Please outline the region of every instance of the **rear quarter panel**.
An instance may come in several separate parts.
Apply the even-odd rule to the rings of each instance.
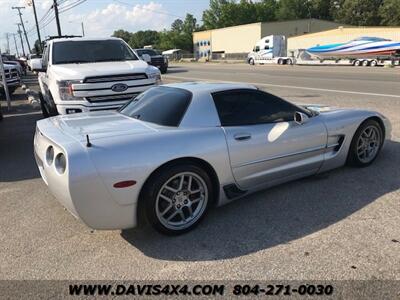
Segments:
[[[228,152],[224,134],[222,129],[218,127],[209,127],[200,129],[165,129],[160,132],[156,132],[151,134],[138,134],[134,135],[120,136],[92,141],[92,146],[89,151],[90,156],[95,166],[105,185],[115,201],[122,205],[126,205],[134,203],[138,201],[140,191],[146,181],[155,170],[162,165],[175,159],[182,158],[196,158],[201,159],[209,163],[214,169],[218,177],[220,183],[220,187],[227,183],[234,182],[230,166]],[[134,180],[137,182],[134,186],[121,189],[117,189],[113,187],[114,183],[127,180]]]

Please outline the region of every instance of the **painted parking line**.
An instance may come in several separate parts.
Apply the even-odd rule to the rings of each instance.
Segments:
[[[396,98],[400,98],[400,95],[387,94],[360,92],[344,90],[328,89],[308,87],[298,86],[287,85],[271,84],[256,82],[240,82],[258,86],[275,87],[292,89],[305,90],[309,90],[327,92],[339,93],[348,94],[363,95],[372,96],[387,97]],[[173,76],[167,75],[166,78],[169,79],[188,80],[195,81],[220,82],[237,83],[240,81],[232,81],[218,80],[199,78],[193,77],[189,77]]]

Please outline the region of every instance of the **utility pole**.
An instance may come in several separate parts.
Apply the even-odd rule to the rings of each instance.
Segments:
[[[19,7],[12,7],[12,9],[16,9],[18,10],[19,18],[20,16],[20,21],[22,26],[26,41],[28,48],[28,52],[31,53],[31,49],[27,35],[24,24],[22,17],[21,9],[25,9],[26,8],[21,6]]]
[[[14,42],[17,56],[19,57],[19,53],[16,40],[16,34],[13,34]]]
[[[61,30],[59,18],[58,5],[57,0],[53,0],[53,6],[55,14],[57,28],[58,36],[61,37]]]
[[[35,4],[35,0],[30,0],[29,2],[28,0],[28,5],[31,6],[32,6],[34,14],[34,15],[36,26],[38,38],[40,50],[42,53],[43,51],[41,39],[39,26],[37,16]]]
[[[10,50],[9,37],[9,33],[4,34],[6,35],[7,43],[7,53],[10,54]]]
[[[22,35],[21,33],[23,32],[20,30],[20,25],[22,24],[18,23],[17,22],[18,28],[18,34],[19,34],[22,47],[23,56],[26,56],[24,46]]]
[[[82,35],[84,38],[85,35],[84,24],[85,23],[81,22]]]

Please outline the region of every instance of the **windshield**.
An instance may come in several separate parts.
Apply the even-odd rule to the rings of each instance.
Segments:
[[[140,49],[136,50],[136,51],[139,56],[142,56],[143,54],[147,54],[151,56],[152,56],[160,55],[161,54],[156,51],[157,50],[150,49]]]
[[[159,125],[177,127],[182,119],[192,98],[192,94],[188,91],[183,89],[168,87],[155,87],[147,90],[139,95],[129,103],[121,108],[119,112],[124,115],[144,121],[154,123]]]
[[[83,63],[103,62],[110,61],[115,61],[138,60],[137,56],[133,52],[125,43],[119,40],[100,40],[96,41],[92,40],[93,41],[69,41],[57,42],[53,44],[53,64]]]
[[[357,38],[351,41],[369,41],[374,42],[387,41],[391,41],[388,39],[376,37],[359,37],[361,38]]]

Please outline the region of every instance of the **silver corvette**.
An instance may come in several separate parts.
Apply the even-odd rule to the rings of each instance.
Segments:
[[[360,167],[367,166],[375,160],[391,130],[390,122],[379,113],[370,111],[326,108],[315,106],[298,106],[246,84],[213,83],[178,83],[151,88],[138,96],[116,112],[95,112],[54,117],[38,121],[34,141],[35,157],[42,177],[52,193],[70,212],[90,227],[97,229],[121,229],[134,227],[142,220],[146,220],[158,230],[168,234],[178,234],[193,228],[213,205],[221,205],[255,191],[288,181],[322,172],[348,164]]]

